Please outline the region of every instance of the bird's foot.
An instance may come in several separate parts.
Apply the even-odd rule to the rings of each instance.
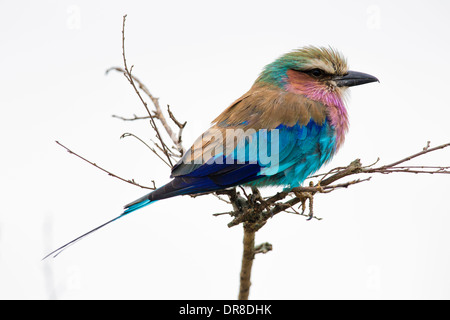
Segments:
[[[294,192],[294,195],[300,199],[301,203],[302,210],[301,214],[304,215],[304,213],[306,210],[306,201],[309,200],[309,211],[307,221],[311,220],[314,217],[313,212],[313,194],[309,192]]]
[[[324,190],[321,185],[320,182],[321,184],[321,180],[319,180],[316,185],[316,186],[313,185],[315,184],[311,181],[310,180],[309,186],[312,187],[316,187],[319,190],[316,192],[323,193],[324,191]]]

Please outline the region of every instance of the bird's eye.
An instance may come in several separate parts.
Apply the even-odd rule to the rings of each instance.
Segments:
[[[312,69],[307,72],[314,77],[318,78],[324,75],[324,71],[318,68],[314,68],[316,69]]]

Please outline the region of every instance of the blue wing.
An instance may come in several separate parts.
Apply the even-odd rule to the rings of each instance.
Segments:
[[[173,181],[153,193],[153,200],[171,197],[177,195],[198,193],[212,191],[243,184],[266,185],[283,185],[296,186],[300,184],[311,174],[320,168],[324,163],[330,159],[334,151],[334,132],[326,120],[321,126],[311,120],[307,125],[296,124],[290,127],[281,124],[275,130],[260,130],[239,136],[240,140],[236,141],[231,152],[227,152],[225,138],[217,139],[212,143],[203,142],[201,155],[208,154],[208,157],[199,159],[194,156],[195,148],[185,154],[172,170]],[[215,154],[205,152],[206,148],[212,149],[223,144]]]

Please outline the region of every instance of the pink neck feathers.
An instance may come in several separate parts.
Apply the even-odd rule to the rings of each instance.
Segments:
[[[341,146],[344,141],[346,132],[348,131],[348,115],[343,101],[339,92],[335,90],[331,90],[324,84],[320,83],[306,74],[292,70],[288,70],[287,73],[288,80],[285,88],[286,90],[294,93],[303,95],[312,100],[320,102],[327,106],[328,118],[336,133],[336,151]]]

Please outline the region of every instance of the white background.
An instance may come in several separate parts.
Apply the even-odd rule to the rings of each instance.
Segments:
[[[110,115],[145,115],[143,107],[124,77],[117,73],[104,76],[106,68],[121,65],[121,31],[123,14],[128,14],[126,46],[129,65],[134,64],[134,72],[160,100],[163,107],[170,104],[178,119],[188,121],[184,136],[186,147],[208,126],[211,120],[252,85],[263,66],[287,51],[306,45],[330,45],[345,53],[351,69],[376,75],[382,82],[353,88],[348,105],[351,127],[344,146],[326,169],[347,164],[358,157],[367,165],[381,156],[381,163],[389,163],[421,150],[429,139],[434,146],[450,141],[449,116],[450,33],[449,1],[156,1],[117,3],[110,1],[1,1],[0,142],[0,299],[232,299],[237,298],[242,245],[242,227],[227,228],[228,216],[212,217],[212,213],[231,210],[212,196],[199,198],[181,197],[159,202],[114,223],[68,249],[58,257],[41,263],[43,255],[82,233],[120,214],[123,205],[143,195],[145,191],[110,177],[64,151],[53,141],[57,140],[114,173],[147,185],[154,178],[159,186],[169,180],[169,169],[134,138],[118,139],[123,132],[133,132],[148,141],[153,135],[147,122],[121,122]],[[450,240],[449,175],[374,175],[372,181],[315,198],[315,213],[324,219],[305,222],[305,218],[286,213],[274,217],[257,235],[256,242],[271,242],[275,251],[255,257],[250,298],[260,299],[450,299]],[[414,164],[450,165],[450,149],[419,158]]]

